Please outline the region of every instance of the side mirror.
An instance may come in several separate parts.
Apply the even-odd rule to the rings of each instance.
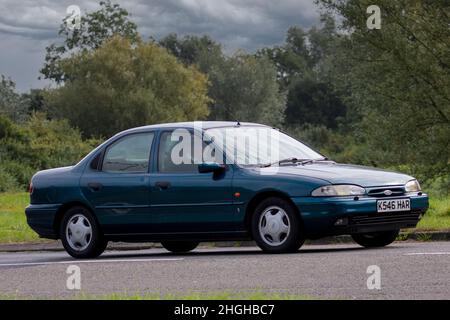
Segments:
[[[226,167],[225,165],[212,162],[213,163],[205,163],[199,164],[198,169],[199,173],[212,173],[210,172],[216,173],[220,172],[225,171]]]

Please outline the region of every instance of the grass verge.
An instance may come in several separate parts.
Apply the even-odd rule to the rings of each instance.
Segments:
[[[138,294],[116,293],[101,295],[95,295],[82,293],[64,298],[59,297],[54,299],[83,300],[317,300],[321,298],[307,295],[303,295],[279,293],[275,293],[253,292],[249,293],[217,292],[211,293],[200,293],[178,294],[166,294],[150,293]],[[0,295],[0,300],[20,300],[41,299],[43,298],[38,298],[16,295]],[[50,298],[49,300],[54,300]]]
[[[427,231],[450,230],[450,196],[445,197],[442,196],[438,197],[430,197],[430,207],[425,215],[418,225],[417,230]]]
[[[24,211],[29,202],[29,197],[28,193],[0,193],[0,243],[34,242],[41,240],[33,230],[31,230],[27,224]]]

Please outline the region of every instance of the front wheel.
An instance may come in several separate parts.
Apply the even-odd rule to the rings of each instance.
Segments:
[[[353,240],[358,244],[364,247],[371,248],[379,247],[383,247],[388,245],[395,241],[400,231],[401,230],[394,230],[392,231],[377,232],[362,234],[356,234],[352,235]]]
[[[269,198],[262,201],[257,207],[252,218],[252,234],[254,239],[258,245],[263,251],[271,253],[277,253],[296,252],[303,244],[305,239],[302,233],[302,228],[300,218],[296,209],[287,201],[280,198]]]
[[[95,219],[89,210],[83,207],[71,207],[65,214],[62,220],[60,228],[60,238],[65,249],[72,257],[81,259],[88,258],[94,258],[102,254],[106,248],[107,242],[104,238]]]
[[[197,247],[199,243],[198,242],[190,241],[165,241],[161,243],[164,248],[169,251],[175,253],[185,253],[193,250]]]

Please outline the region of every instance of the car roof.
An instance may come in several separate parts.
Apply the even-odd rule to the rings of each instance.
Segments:
[[[125,131],[121,132],[121,134],[124,133],[136,132],[145,131],[153,129],[183,128],[189,129],[200,128],[204,129],[204,130],[223,127],[232,127],[240,125],[241,126],[253,126],[266,127],[268,126],[256,123],[247,122],[227,121],[195,121],[190,122],[177,122],[171,123],[157,124],[145,126],[129,129]]]

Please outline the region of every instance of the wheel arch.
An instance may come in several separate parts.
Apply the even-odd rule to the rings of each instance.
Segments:
[[[244,223],[247,230],[251,231],[251,220],[255,210],[259,203],[265,199],[273,197],[283,199],[291,204],[298,215],[300,222],[302,222],[301,214],[299,209],[292,200],[289,195],[281,191],[277,190],[266,190],[258,193],[251,198],[247,205],[245,210],[245,214]]]
[[[92,215],[94,218],[100,230],[101,230],[101,227],[97,218],[93,210],[90,206],[85,203],[81,201],[75,200],[76,201],[71,201],[67,202],[60,206],[55,215],[55,216],[53,224],[53,228],[57,237],[58,238],[59,238],[60,226],[65,213],[71,208],[76,207],[83,207],[88,210],[89,210]]]

